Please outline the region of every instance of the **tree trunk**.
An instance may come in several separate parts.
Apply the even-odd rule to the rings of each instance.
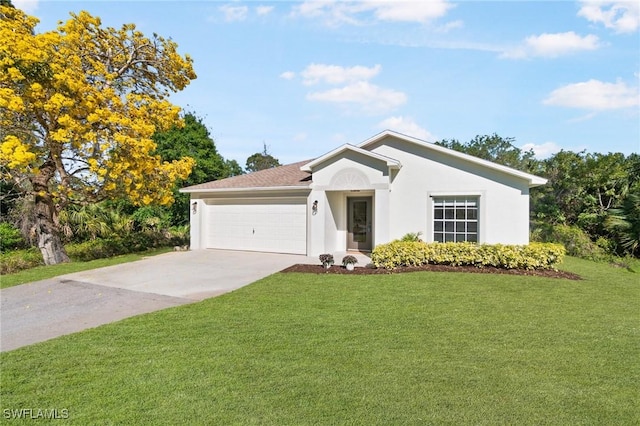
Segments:
[[[39,248],[42,254],[44,262],[47,265],[69,262],[69,258],[65,250],[60,237],[58,226],[55,220],[56,214],[55,206],[48,187],[49,182],[55,171],[54,162],[49,159],[40,167],[40,173],[32,178],[32,183],[35,194],[36,234]]]
[[[35,204],[36,216],[36,231],[38,246],[41,252],[46,265],[51,265],[61,263],[69,262],[69,258],[64,248],[58,231],[58,227],[54,220],[54,207],[49,197],[37,195]]]

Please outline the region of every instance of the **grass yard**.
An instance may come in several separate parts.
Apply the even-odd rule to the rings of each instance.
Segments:
[[[96,424],[401,424],[634,425],[640,423],[640,274],[569,257],[564,268],[584,276],[583,281],[500,275],[420,272],[407,274],[370,276],[277,274],[224,296],[131,319],[1,354],[1,405],[4,420],[9,410],[68,410],[68,422],[79,425]]]

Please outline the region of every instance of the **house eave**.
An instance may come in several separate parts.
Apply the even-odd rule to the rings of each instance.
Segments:
[[[529,182],[529,188],[541,186],[545,185],[548,181],[547,179],[536,176],[534,176],[534,179],[530,179]]]

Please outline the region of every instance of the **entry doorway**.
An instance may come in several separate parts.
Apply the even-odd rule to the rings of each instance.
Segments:
[[[347,250],[372,251],[372,197],[347,197],[347,228]]]

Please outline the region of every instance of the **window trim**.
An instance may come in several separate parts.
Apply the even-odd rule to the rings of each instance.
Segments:
[[[435,242],[435,209],[436,199],[451,198],[472,198],[476,200],[477,206],[477,243],[480,244],[484,242],[486,229],[485,222],[485,211],[487,200],[485,191],[449,191],[445,192],[440,191],[436,192],[427,192],[427,218],[425,238],[427,242]]]

